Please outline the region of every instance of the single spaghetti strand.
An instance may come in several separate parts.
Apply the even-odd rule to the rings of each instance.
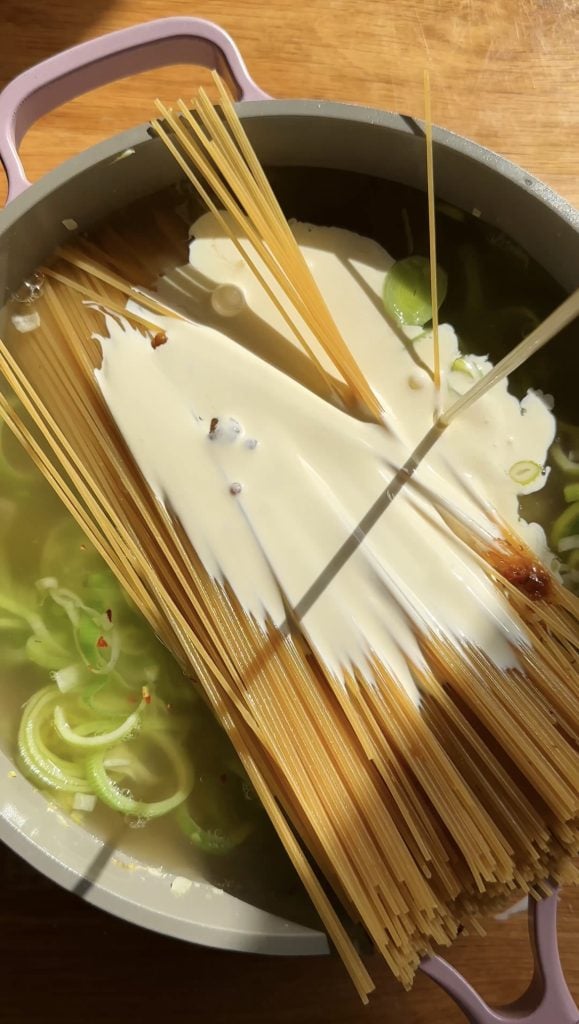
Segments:
[[[434,179],[432,126],[430,79],[429,71],[425,68],[424,73],[425,138],[426,144],[427,187],[429,234],[430,279],[432,314],[432,334],[433,340],[435,401],[434,418],[438,418],[442,410],[440,352],[438,305],[437,253]]]

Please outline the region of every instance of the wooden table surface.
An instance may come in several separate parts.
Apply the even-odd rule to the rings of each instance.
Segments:
[[[579,206],[579,0],[224,0],[173,1],[149,0],[0,0],[0,86],[29,66],[58,51],[99,34],[166,15],[195,15],[217,21],[234,36],[256,81],[272,96],[332,98],[422,115],[422,68],[431,69],[434,120],[507,155],[553,186],[574,204]],[[339,964],[328,958],[312,960],[274,959],[201,950],[142,931],[95,910],[49,883],[5,850],[0,850],[0,1024],[126,1023],[129,1019],[175,1021],[185,1017],[217,1024],[345,1024],[382,1022],[412,1024],[456,1024],[464,1018],[428,980],[419,978],[411,995],[404,994],[379,970],[379,990],[369,1009],[362,1010]],[[200,76],[192,69],[174,68],[146,74],[100,90],[46,116],[27,136],[22,149],[29,175],[34,180],[72,154],[116,132],[148,118],[153,97],[192,92]],[[456,945],[451,958],[489,1000],[502,1003],[516,996],[529,976],[530,963],[524,914],[505,922],[492,922],[487,939],[471,938]],[[560,939],[566,971],[575,997],[579,999],[579,893],[564,892],[560,907]]]

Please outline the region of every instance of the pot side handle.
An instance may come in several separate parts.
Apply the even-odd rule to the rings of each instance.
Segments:
[[[440,956],[432,956],[422,961],[420,969],[443,989],[463,1012],[470,1024],[579,1024],[579,1009],[576,1005],[567,985],[559,957],[557,930],[557,911],[558,893],[556,888],[552,895],[539,901],[529,898],[528,918],[529,930],[534,966],[533,977],[526,991],[518,1000],[503,1008],[490,1008],[460,973]]]
[[[47,112],[68,101],[93,89],[140,72],[171,64],[192,63],[218,70],[229,83],[239,100],[270,99],[250,77],[238,48],[228,34],[214,23],[200,19],[185,17],[174,17],[149,22],[111,33],[68,49],[23,72],[0,93],[0,160],[4,166],[8,180],[8,202],[29,186],[18,151],[21,140],[30,126]]]

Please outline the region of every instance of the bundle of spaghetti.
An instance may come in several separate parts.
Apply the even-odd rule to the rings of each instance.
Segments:
[[[230,737],[362,996],[372,985],[304,850],[320,869],[352,919],[361,921],[394,973],[408,986],[422,954],[453,939],[461,925],[473,927],[484,910],[501,904],[517,890],[537,892],[562,873],[577,850],[577,740],[579,721],[577,694],[577,606],[545,570],[545,597],[537,603],[508,581],[515,560],[537,571],[531,555],[505,530],[501,543],[489,549],[467,522],[433,502],[433,515],[443,515],[457,542],[477,552],[491,579],[504,591],[529,639],[523,670],[509,670],[507,679],[481,651],[441,635],[432,612],[425,609],[420,639],[428,669],[412,666],[423,696],[418,708],[379,661],[372,663],[374,686],[355,668],[338,680],[309,648],[297,626],[284,633],[245,614],[227,584],[209,578],[181,528],[148,489],[113,422],[93,376],[101,354],[93,335],[102,329],[102,309],[120,313],[141,330],[144,345],[154,344],[159,324],[146,318],[160,307],[157,298],[141,300],[141,313],[126,313],[124,303],[132,286],[117,274],[83,261],[75,249],[48,270],[39,330],[0,350],[0,370],[22,405],[19,413],[3,399],[1,410],[140,609],[189,674],[196,677]]]
[[[158,100],[156,104],[164,122],[152,121],[153,127],[177,161],[206,205],[213,213],[257,278],[299,343],[311,358],[322,378],[327,382],[327,372],[320,360],[319,351],[328,355],[340,375],[349,387],[349,404],[368,411],[380,422],[385,414],[377,398],[340,334],[293,235],[264,172],[242,128],[225,85],[217,74],[213,72],[213,79],[219,93],[224,119],[220,119],[203,88],[193,103],[194,114],[183,101],[179,99],[177,116]],[[275,285],[284,296],[281,302]],[[229,216],[223,216],[222,207]]]
[[[162,344],[182,314],[149,289],[159,270],[159,250],[175,253],[170,218],[160,213],[158,240],[147,236],[146,246],[118,241],[123,232],[104,229],[96,241],[80,240],[60,252],[46,274],[39,329],[0,346],[0,370],[18,405],[0,396],[0,412],[158,635],[200,687],[228,735],[363,999],[374,986],[319,875],[324,878],[351,920],[361,923],[395,975],[409,987],[421,956],[452,941],[462,926],[477,928],[482,916],[522,891],[540,896],[553,880],[572,877],[570,863],[578,848],[579,614],[577,603],[504,525],[485,533],[432,493],[430,514],[447,540],[477,558],[526,643],[517,649],[517,667],[501,671],[482,649],[441,629],[434,608],[414,607],[412,625],[423,657],[407,664],[421,695],[416,704],[393,673],[374,655],[368,665],[332,670],[310,643],[290,607],[286,628],[252,616],[242,607],[228,581],[210,576],[176,517],[149,488],[112,417],[95,378],[111,326],[138,330],[143,346]],[[202,140],[195,119],[182,110],[187,145],[194,139],[196,164],[212,170],[198,147],[210,148],[213,161],[226,151],[228,176],[242,175],[244,202],[226,204],[224,178],[211,171],[210,187],[240,224],[288,302],[286,306],[256,263],[256,272],[305,345],[317,374],[322,366],[308,339],[314,337],[335,366],[335,379],[323,368],[321,390],[340,399],[340,377],[352,402],[380,416],[371,392],[339,336],[288,239],[288,226],[273,202],[224,92],[225,123],[243,155],[235,156],[202,95],[198,106],[213,134]],[[221,224],[250,261],[239,234],[220,213]],[[393,579],[389,584],[404,613],[406,596]],[[209,192],[195,176],[207,201],[219,212]]]

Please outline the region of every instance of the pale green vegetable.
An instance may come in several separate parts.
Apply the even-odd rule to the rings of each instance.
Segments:
[[[105,754],[100,752],[90,757],[86,763],[87,778],[91,785],[94,793],[108,806],[132,818],[146,820],[163,816],[178,807],[187,798],[193,787],[194,781],[192,765],[183,752],[163,732],[151,732],[151,739],[165,754],[170,763],[174,786],[172,794],[165,799],[150,801],[136,799],[119,786],[111,777],[104,764]]]
[[[564,493],[565,501],[569,503],[579,502],[579,482],[569,484],[564,487]]]
[[[403,325],[424,326],[432,319],[432,312],[430,272],[430,262],[425,256],[413,255],[396,262],[387,273],[383,290],[383,300],[386,313]],[[437,267],[438,305],[442,305],[447,293],[447,274],[441,267]]]
[[[455,372],[460,372],[472,377],[475,376],[474,370],[466,358],[461,356],[456,358],[451,365],[451,370]]]
[[[523,486],[527,486],[536,480],[541,473],[542,469],[538,463],[530,460],[522,460],[513,464],[509,470],[509,475],[514,482]]]
[[[4,512],[0,535],[0,666],[31,666],[39,681],[39,688],[23,706],[17,740],[18,763],[23,773],[40,788],[48,791],[67,811],[89,813],[100,803],[140,822],[170,814],[187,799],[195,780],[195,750],[190,737],[201,740],[200,773],[195,791],[209,808],[214,828],[203,845],[204,852],[223,852],[224,846],[218,839],[231,825],[230,817],[203,776],[204,757],[219,774],[235,756],[188,680],[125,596],[115,578],[73,522],[60,514],[41,545],[33,533],[27,576],[17,561],[17,585],[11,577],[11,532],[18,522],[30,521],[31,501],[40,507],[35,489],[44,486],[31,467],[6,468],[0,431],[0,513]],[[238,827],[227,841],[230,847],[242,841],[251,829]],[[238,794],[243,815],[246,801]],[[3,495],[4,482],[11,500]]]
[[[76,730],[71,727],[66,719],[65,713],[61,705],[56,706],[53,719],[56,732],[65,743],[81,752],[88,752],[103,748],[108,748],[117,743],[132,737],[137,731],[141,723],[141,717],[145,703],[141,703],[140,707],[115,728],[111,730],[109,721],[101,722],[97,719],[82,725]]]
[[[192,844],[204,852],[223,855],[229,853],[243,842],[253,830],[253,823],[245,821],[230,827],[226,830],[202,828],[192,817],[187,808],[186,803],[182,803],[177,810],[176,815],[177,820],[183,832]]]
[[[568,506],[563,512],[555,521],[551,530],[551,545],[553,549],[558,550],[560,542],[566,537],[579,533],[579,501]]]
[[[24,773],[40,786],[64,792],[87,792],[87,788],[84,767],[73,760],[66,760],[65,757],[49,748],[45,739],[53,714],[55,706],[61,695],[57,686],[51,685],[37,692],[26,705],[19,728],[18,741],[19,761]]]
[[[565,537],[559,541],[558,548],[559,552],[564,553],[579,550],[579,533]]]
[[[565,454],[559,443],[555,443],[552,447],[551,452],[551,456],[553,460],[558,467],[565,475],[573,477],[579,477],[579,463]]]
[[[438,201],[436,204],[436,210],[448,217],[458,222],[464,222],[466,218],[466,213],[462,210],[443,201]]]

